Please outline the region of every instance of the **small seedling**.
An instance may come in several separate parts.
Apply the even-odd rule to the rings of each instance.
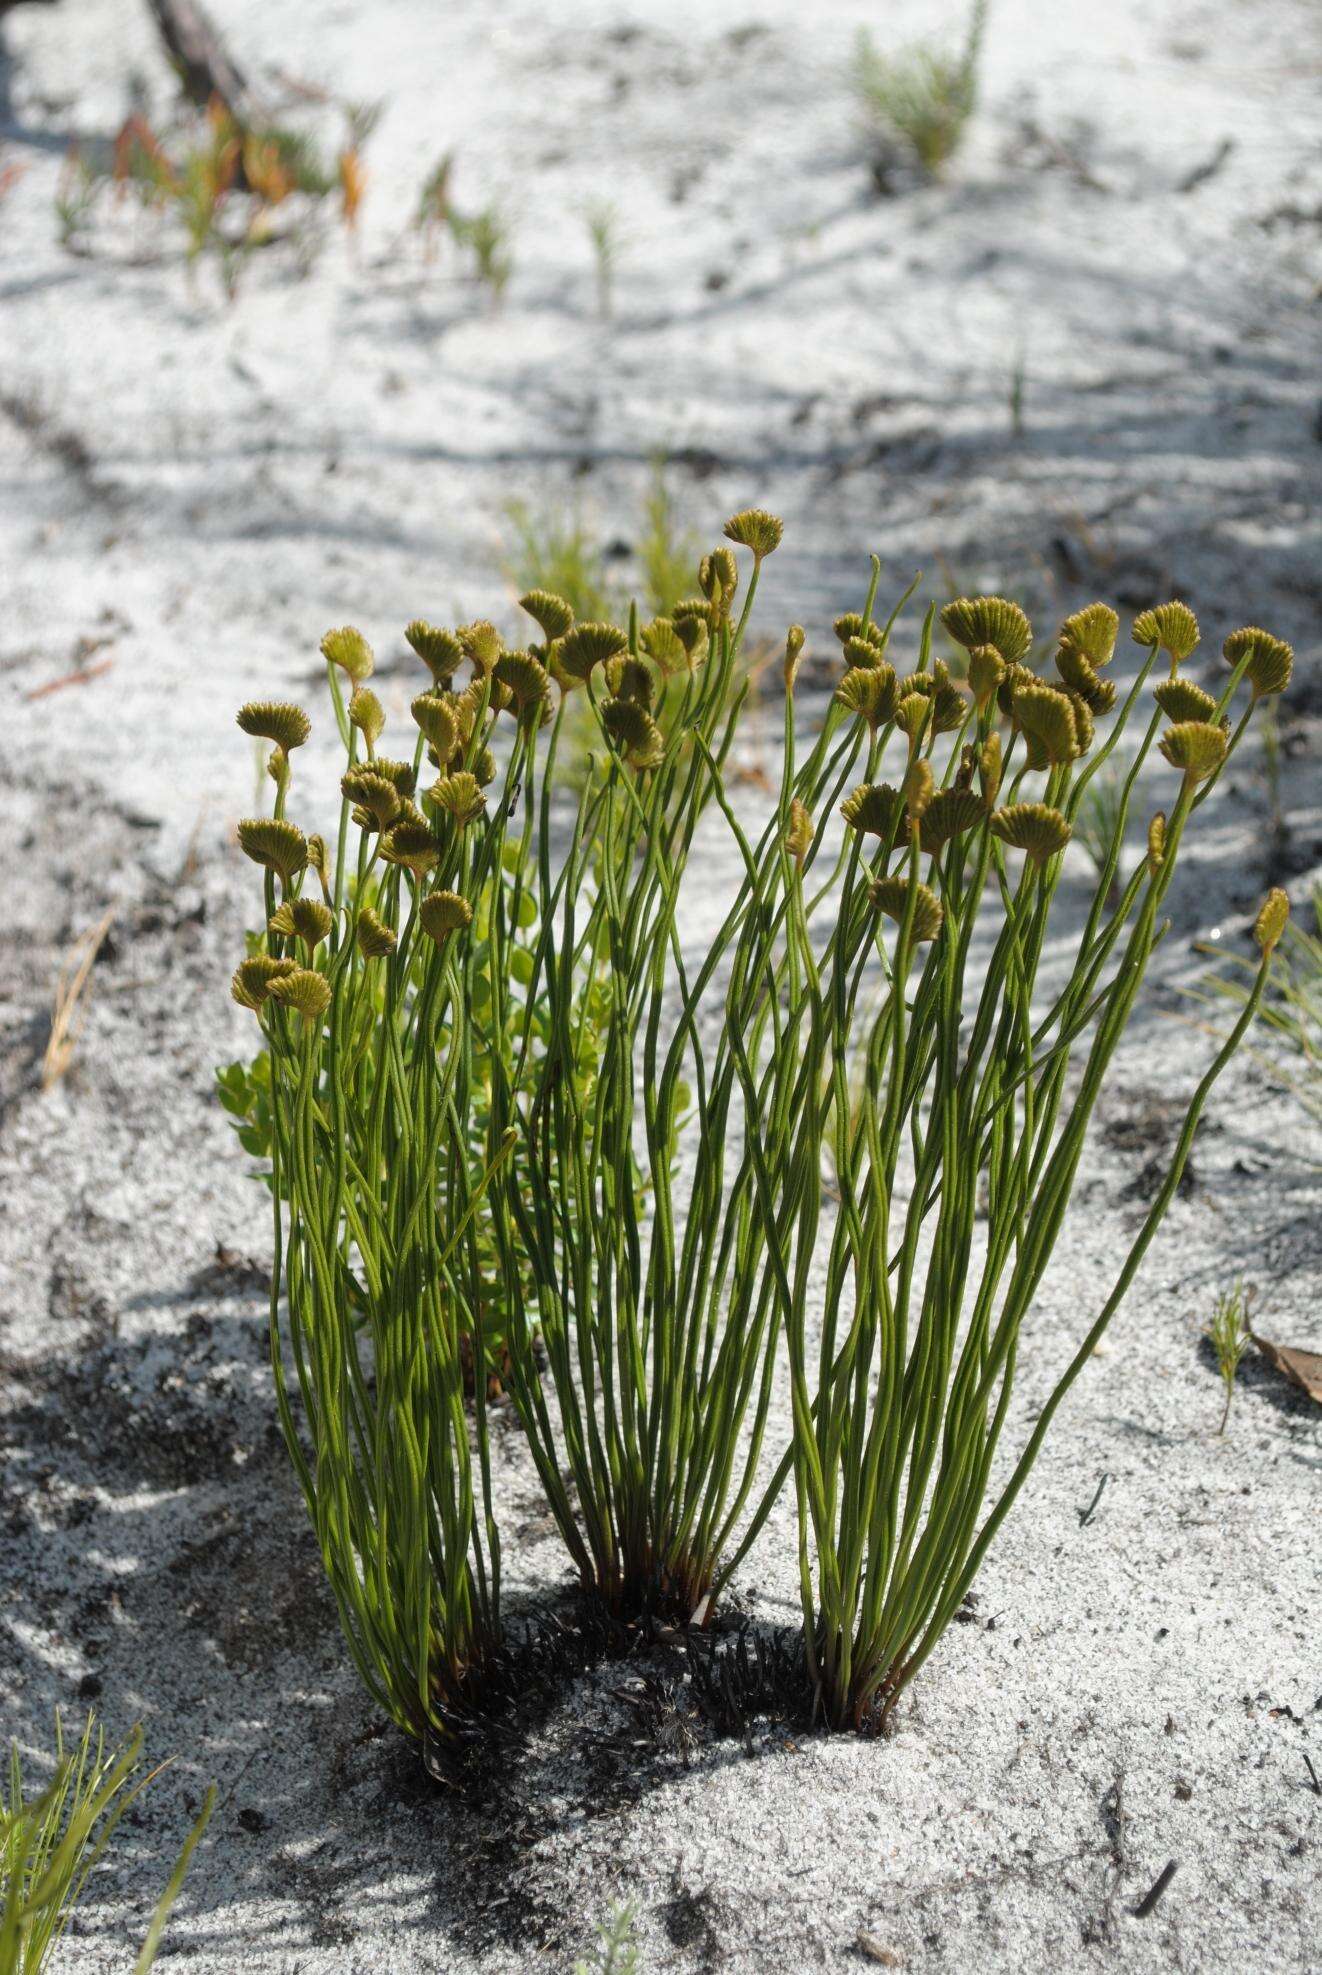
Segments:
[[[451,192],[454,169],[454,154],[448,151],[442,156],[422,183],[413,223],[423,237],[425,258],[430,261],[435,259],[441,239],[452,233],[453,215]]]
[[[456,245],[471,254],[474,278],[488,290],[493,308],[499,308],[513,270],[511,226],[495,204],[483,208],[470,216],[461,216],[450,210],[450,231]]]
[[[867,30],[860,31],[855,50],[852,83],[878,188],[890,190],[895,152],[904,152],[929,175],[937,175],[959,147],[976,102],[979,63],[987,16],[987,0],[974,0],[963,50],[954,55],[926,44],[916,45],[890,56],[880,53]]]
[[[598,1926],[598,1944],[589,1961],[578,1961],[574,1975],[641,1975],[642,1965],[636,1942],[634,1911],[630,1905],[622,1904],[613,1909],[609,1918]]]
[[[588,207],[584,215],[594,260],[596,282],[597,312],[603,320],[609,319],[613,311],[613,287],[620,246],[620,235],[617,209],[611,201],[596,201]]]
[[[1218,1432],[1224,1434],[1228,1422],[1238,1369],[1251,1339],[1251,1313],[1255,1292],[1237,1281],[1232,1289],[1219,1293],[1215,1303],[1212,1319],[1205,1332],[1215,1354],[1218,1371],[1225,1389],[1225,1401]]]

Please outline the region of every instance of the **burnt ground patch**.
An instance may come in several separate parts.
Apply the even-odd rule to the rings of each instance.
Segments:
[[[687,1637],[648,1623],[624,1626],[575,1592],[553,1604],[529,1609],[509,1619],[506,1647],[462,1713],[455,1711],[447,1740],[420,1752],[394,1731],[370,1732],[339,1751],[337,1775],[351,1795],[356,1777],[372,1812],[419,1819],[446,1860],[436,1877],[427,1917],[456,1946],[477,1955],[492,1948],[537,1953],[571,1952],[580,1945],[584,1922],[577,1896],[562,1885],[565,1834],[585,1826],[624,1818],[644,1797],[699,1769],[735,1762],[787,1759],[815,1723],[801,1640],[793,1629],[760,1624],[734,1608],[711,1635]],[[656,1912],[668,1938],[701,1968],[719,1967],[725,1909],[717,1894],[676,1880]]]

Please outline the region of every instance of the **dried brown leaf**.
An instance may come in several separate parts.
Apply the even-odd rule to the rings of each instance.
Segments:
[[[1322,1354],[1298,1348],[1280,1346],[1252,1332],[1253,1342],[1270,1363],[1289,1380],[1304,1391],[1315,1403],[1322,1405]]]

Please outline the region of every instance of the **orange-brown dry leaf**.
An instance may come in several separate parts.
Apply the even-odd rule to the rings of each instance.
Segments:
[[[1279,1346],[1253,1332],[1253,1342],[1272,1365],[1293,1383],[1302,1389],[1316,1403],[1322,1405],[1322,1354],[1297,1348]]]

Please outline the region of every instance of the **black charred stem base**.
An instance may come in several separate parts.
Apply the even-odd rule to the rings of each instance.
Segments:
[[[564,1701],[575,1682],[603,1665],[633,1661],[647,1677],[664,1670],[673,1684],[677,1675],[697,1716],[714,1737],[750,1740],[755,1722],[807,1732],[827,1726],[815,1693],[800,1629],[763,1627],[748,1621],[719,1620],[707,1629],[683,1629],[652,1613],[627,1622],[610,1611],[598,1597],[577,1593],[560,1608],[540,1608],[507,1625],[505,1636],[463,1680],[433,1702],[437,1719],[419,1734],[423,1767],[435,1783],[460,1794],[481,1793],[500,1758],[511,1756]]]
[[[725,1638],[690,1633],[685,1640],[687,1671],[694,1702],[716,1736],[747,1738],[755,1720],[764,1719],[802,1730],[812,1728],[817,1711],[802,1631],[788,1627],[767,1632],[746,1624]]]
[[[711,1628],[716,1609],[711,1593],[713,1566],[685,1565],[660,1569],[650,1560],[643,1564],[622,1569],[609,1583],[587,1582],[582,1586],[582,1596],[624,1623],[637,1623],[654,1632],[704,1630]]]
[[[437,1722],[425,1725],[420,1738],[423,1765],[429,1776],[449,1789],[463,1790],[480,1779],[495,1751],[521,1743],[535,1719],[543,1718],[558,1705],[573,1682],[597,1665],[648,1650],[650,1628],[627,1624],[612,1615],[600,1601],[579,1597],[563,1610],[539,1609],[506,1627],[505,1636],[458,1685],[449,1682],[432,1703]]]

